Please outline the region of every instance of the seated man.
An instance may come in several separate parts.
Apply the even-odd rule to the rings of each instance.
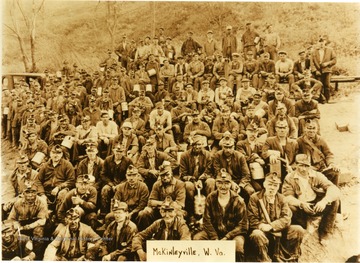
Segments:
[[[22,147],[20,151],[24,154],[29,158],[31,167],[34,169],[38,169],[41,164],[45,162],[46,162],[48,153],[48,146],[46,142],[42,140],[38,137],[38,133],[33,129],[27,131],[25,138],[25,144],[22,145]],[[37,153],[42,153],[43,158],[38,160],[34,159],[34,158]]]
[[[68,222],[66,226],[60,230],[58,234],[48,246],[45,251],[43,261],[82,261],[86,260],[85,254],[89,251],[89,244],[92,244],[96,247],[100,247],[103,242],[100,236],[89,226],[80,222],[80,215],[77,209],[72,208],[66,212],[66,221]]]
[[[304,78],[301,79],[295,82],[292,87],[292,91],[294,92],[295,98],[296,99],[301,99],[303,91],[304,90],[308,89],[312,89],[313,97],[317,101],[321,102],[326,98],[323,98],[321,93],[322,89],[322,83],[319,81],[311,77],[311,71],[309,70],[304,72]]]
[[[294,81],[293,67],[294,63],[291,59],[287,58],[287,52],[285,51],[279,51],[278,54],[280,59],[275,63],[275,76],[276,78],[278,83],[282,83],[287,82],[289,83],[289,90],[291,90],[292,85]]]
[[[22,234],[16,229],[13,221],[6,220],[2,224],[2,260],[17,261],[30,261],[34,260],[36,255],[33,251],[33,243],[30,237]]]
[[[293,213],[292,223],[301,225],[304,228],[306,228],[308,219],[314,216],[321,216],[321,218],[318,230],[319,238],[320,243],[324,245],[328,242],[329,236],[332,232],[334,228],[336,216],[339,204],[340,191],[337,186],[330,182],[322,173],[312,170],[309,157],[305,154],[298,154],[296,157],[296,170],[288,174],[285,178],[282,188],[282,192],[286,199]]]
[[[134,256],[132,250],[132,241],[134,236],[137,232],[137,228],[135,224],[130,220],[131,216],[129,216],[128,207],[127,203],[115,200],[112,206],[112,208],[114,219],[108,226],[105,231],[103,237],[104,242],[106,246],[106,254],[102,257],[102,261],[134,261]]]
[[[126,121],[122,123],[121,130],[120,134],[116,136],[113,140],[113,144],[116,145],[116,144],[120,144],[125,147],[125,155],[133,161],[135,164],[139,156],[139,144],[138,139],[134,132],[133,131],[133,127],[131,122]],[[109,147],[109,155],[111,152],[113,145],[112,145],[110,146]]]
[[[217,190],[212,192],[206,199],[204,218],[203,217],[204,226],[204,230],[194,235],[194,240],[235,240],[236,244],[236,262],[242,262],[244,258],[244,250],[245,236],[248,230],[248,224],[246,210],[246,206],[243,199],[236,193],[231,190],[232,182],[230,174],[225,171],[223,171],[216,176],[216,186]]]
[[[192,120],[185,126],[184,130],[183,139],[184,137],[184,142],[189,143],[195,135],[198,135],[203,136],[210,140],[211,136],[211,131],[209,125],[205,122],[200,120],[200,116],[198,111],[194,111],[192,114]]]
[[[152,135],[154,133],[155,129],[158,125],[162,125],[164,127],[164,131],[167,132],[171,132],[172,126],[172,117],[170,112],[166,110],[164,110],[164,104],[161,102],[157,102],[155,105],[155,109],[150,113],[149,120],[151,132]]]
[[[185,222],[181,217],[177,216],[177,211],[176,211],[179,207],[177,202],[169,200],[161,201],[160,208],[160,213],[162,218],[155,221],[151,225],[141,232],[137,233],[134,237],[132,243],[132,250],[137,253],[141,261],[146,261],[146,241],[150,239],[157,240],[191,240],[191,237],[189,229]]]
[[[112,141],[118,134],[118,126],[114,121],[110,120],[110,117],[108,111],[102,111],[101,116],[101,120],[96,124],[96,128],[98,132],[99,139],[98,144],[99,154],[102,159],[106,159],[109,149],[111,139]]]
[[[288,125],[289,129],[289,135],[288,133],[289,138],[294,139],[298,137],[297,123],[298,125],[297,118],[288,116],[287,113],[287,109],[284,103],[279,102],[276,107],[275,117],[274,115],[271,119],[270,118],[267,124],[268,135],[269,137],[274,136],[276,135],[276,131],[275,126],[277,121],[282,120],[286,121]]]
[[[37,196],[37,185],[29,183],[24,191],[22,197],[18,198],[15,202],[9,215],[8,220],[12,221],[16,221],[20,224],[19,229],[22,233],[29,236],[33,238],[34,242],[34,252],[37,256],[37,260],[40,260],[43,252],[45,248],[44,245],[44,228],[48,215],[48,207],[46,203],[41,199]]]
[[[148,204],[143,211],[139,212],[139,222],[138,227],[141,231],[146,228],[156,219],[160,218],[159,209],[162,204],[166,198],[171,198],[171,200],[175,202],[179,214],[183,214],[181,210],[185,207],[185,199],[186,195],[185,186],[184,182],[181,181],[173,176],[171,165],[171,163],[165,160],[162,165],[159,167],[160,169],[159,173],[160,179],[155,182],[149,197]]]
[[[250,198],[248,206],[248,212],[249,226],[251,233],[250,240],[253,244],[254,252],[256,256],[255,262],[297,262],[301,254],[300,248],[305,231],[301,226],[295,225],[291,225],[291,219],[292,213],[282,194],[278,193],[280,187],[281,181],[276,173],[271,173],[266,176],[264,183],[264,190],[253,194]],[[273,246],[273,251],[269,250]]]

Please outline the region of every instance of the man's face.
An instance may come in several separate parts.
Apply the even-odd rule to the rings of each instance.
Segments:
[[[296,166],[296,171],[298,171],[300,175],[305,176],[307,176],[309,172],[309,168],[310,170],[309,166],[301,163],[297,163]]]
[[[130,185],[131,186],[133,186],[138,182],[139,178],[138,174],[126,174],[126,178]]]
[[[124,151],[114,150],[113,151],[115,159],[115,160],[119,161],[117,160],[121,160],[121,159],[124,155]]]
[[[258,133],[256,130],[246,130],[246,133],[247,137],[250,141],[254,141],[257,137]]]
[[[36,141],[37,135],[35,134],[30,134],[30,136],[29,134],[27,138],[29,142],[31,144],[32,144]]]
[[[196,53],[193,57],[194,62],[195,61],[198,61],[199,57],[198,53],[197,55]]]
[[[221,80],[220,83],[221,86],[224,87],[226,86],[227,82],[225,80]]]
[[[80,217],[76,216],[68,216],[67,215],[66,220],[69,226],[70,231],[73,232],[77,231],[80,225]]]
[[[60,161],[63,155],[63,153],[60,153],[56,151],[52,150],[51,152],[50,150],[50,157],[52,161],[56,163]]]
[[[302,97],[305,102],[310,102],[312,100],[312,96],[310,92],[305,92],[307,93],[304,93]]]
[[[272,181],[267,180],[266,179],[264,183],[265,193],[267,195],[274,196],[278,191],[280,187],[280,184]]]
[[[109,117],[109,115],[105,115],[101,117],[101,119],[104,125],[108,125],[110,120]]]
[[[194,115],[193,118],[192,122],[195,124],[198,124],[200,121],[199,115]]]
[[[160,209],[160,213],[162,217],[166,224],[170,225],[173,222],[175,217],[176,217],[176,213],[175,210],[170,210]]]
[[[246,81],[247,82],[242,82],[242,88],[246,90],[250,87],[250,82]]]
[[[86,130],[90,127],[90,120],[83,120],[82,123],[83,128]]]
[[[229,156],[233,154],[234,150],[234,146],[223,146],[223,149],[224,155],[228,157]]]
[[[135,111],[133,111],[133,116],[138,117],[136,118],[140,117],[141,113],[141,111],[137,110]]]
[[[284,95],[282,92],[275,92],[275,96],[276,100],[281,101],[283,99]]]
[[[124,136],[131,136],[131,131],[132,129],[128,127],[123,127],[122,129]]]
[[[20,173],[25,173],[27,171],[29,164],[29,162],[26,162],[22,163],[17,163],[17,167]]]
[[[222,195],[223,194],[227,194],[230,190],[231,186],[231,182],[225,181],[216,181],[216,187]]]
[[[160,175],[162,183],[165,184],[165,185],[170,183],[173,177],[172,173],[173,172],[169,170],[168,172]]]
[[[304,61],[306,57],[306,55],[304,51],[303,53],[299,54],[299,57],[301,61]]]
[[[248,60],[252,60],[253,58],[253,54],[246,54],[247,61]]]
[[[117,210],[113,211],[114,217],[116,222],[119,223],[124,222],[126,219],[128,215],[128,212],[127,212],[122,209]]]
[[[78,194],[80,194],[81,195],[86,193],[86,192],[89,188],[89,183],[85,182],[78,181],[77,183],[76,181],[76,187]]]
[[[145,151],[147,152],[147,156],[148,158],[152,158],[155,157],[155,146],[153,145],[149,145],[145,146]]]
[[[164,131],[161,127],[160,130],[158,127],[155,131],[155,132],[158,137],[163,137],[164,133]]]
[[[32,204],[34,203],[36,199],[37,191],[33,190],[27,190],[23,192],[25,200],[28,203]]]
[[[270,57],[268,54],[265,54],[263,57],[264,61],[267,61],[265,62],[269,61]]]
[[[254,116],[254,114],[255,110],[251,108],[252,109],[248,109],[246,110],[246,114],[249,118],[253,118]]]
[[[279,54],[279,57],[282,62],[284,62],[286,58],[286,55],[282,53],[283,54]]]
[[[89,160],[94,161],[96,160],[97,152],[98,152],[97,149],[96,149],[89,151],[87,150],[86,152],[89,159]]]
[[[224,111],[226,112],[222,112],[221,115],[224,120],[228,120],[230,117],[230,111]]]
[[[196,142],[193,146],[193,147],[192,151],[196,154],[200,153],[202,149],[202,143],[200,142]]]
[[[286,107],[280,107],[282,108],[278,108],[277,111],[278,115],[281,116],[285,116],[287,109],[286,111]]]
[[[2,240],[4,244],[11,244],[13,242],[14,238],[14,231],[13,229],[9,229],[11,230],[2,231]]]
[[[309,124],[305,126],[305,134],[310,138],[314,138],[317,132],[317,128],[316,126],[311,124],[311,125]]]
[[[286,137],[288,134],[289,129],[287,125],[285,126],[286,125],[282,125],[280,126],[276,126],[275,129],[276,130],[276,134],[281,137]]]
[[[177,74],[176,79],[178,82],[182,82],[184,77],[182,76],[184,75],[178,75]]]
[[[257,105],[260,103],[261,99],[261,97],[259,96],[254,96],[253,98],[253,102],[256,106]]]
[[[164,108],[165,107],[161,106],[157,108],[157,111],[158,115],[162,115],[164,112]]]

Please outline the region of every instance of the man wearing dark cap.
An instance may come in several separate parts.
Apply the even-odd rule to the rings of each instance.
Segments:
[[[194,240],[235,240],[236,262],[242,262],[244,259],[244,250],[245,236],[248,230],[248,224],[246,210],[246,206],[243,199],[236,193],[231,190],[232,183],[231,176],[226,170],[221,170],[216,177],[216,186],[217,190],[212,192],[206,199],[205,211],[203,219],[204,223],[204,230],[198,233],[194,236]],[[226,213],[223,212],[226,206]]]
[[[37,131],[33,129],[29,129],[24,136],[24,143],[20,151],[29,158],[31,166],[35,169],[39,167],[41,163],[45,162],[47,160],[48,150],[48,146],[46,142],[42,140],[38,137],[38,133]],[[35,160],[32,158],[34,158],[36,154],[43,156],[41,160]]]
[[[112,212],[114,216],[114,221],[109,224],[104,233],[103,238],[106,248],[106,254],[102,257],[102,261],[134,261],[134,254],[132,251],[132,242],[133,238],[137,232],[137,227],[130,219],[127,203],[118,200],[114,200],[112,207]]]
[[[199,54],[195,53],[192,58],[191,62],[190,62],[188,67],[187,70],[188,81],[192,82],[193,85],[195,90],[199,92],[201,79],[204,73],[204,64],[203,62],[199,60]]]
[[[8,220],[2,222],[2,260],[21,261],[30,261],[34,260],[36,256],[33,250],[33,242],[29,236],[24,235],[15,229],[15,222]]]
[[[295,111],[294,102],[289,99],[286,95],[286,93],[284,89],[277,85],[274,91],[274,99],[268,102],[269,106],[268,111],[268,118],[269,120],[273,118],[276,114],[276,110],[277,106],[279,103],[283,103],[286,106],[288,115],[291,117],[295,117]]]
[[[197,91],[193,89],[193,87],[191,83],[187,83],[185,86],[185,91],[183,95],[184,95],[185,99],[185,106],[193,110],[197,110],[197,105],[198,93]]]
[[[198,93],[198,97],[197,101],[198,103],[198,107],[200,111],[205,108],[206,104],[209,102],[213,102],[214,100],[215,94],[214,90],[210,89],[210,84],[209,80],[203,80],[201,84],[201,88],[199,92]]]
[[[306,90],[310,89],[313,95],[313,99],[314,99],[322,103],[325,99],[321,93],[323,87],[321,82],[313,78],[312,78],[310,70],[307,70],[303,72],[303,77],[299,80],[293,83],[292,90],[294,93],[295,99],[301,99],[303,91]]]
[[[241,87],[237,91],[235,100],[240,103],[240,104],[244,109],[249,104],[253,96],[256,92],[256,89],[250,85],[251,81],[251,80],[245,77],[244,77],[241,82]]]
[[[139,146],[140,151],[142,147],[145,143],[145,139],[144,137],[146,132],[145,129],[145,121],[141,118],[142,112],[143,112],[141,107],[135,105],[132,111],[131,117],[126,119],[125,122],[130,122],[132,125],[133,129],[133,133],[138,137],[139,145]]]
[[[173,44],[172,45],[172,41],[171,37],[167,37],[165,41],[162,45],[163,50],[166,57],[169,60],[170,64],[176,65],[175,64],[175,62],[176,50]]]
[[[120,125],[120,121],[122,120],[122,112],[123,114],[122,108],[122,104],[120,103],[126,102],[125,92],[123,87],[119,85],[119,80],[117,76],[113,76],[112,79],[111,86],[110,84],[109,89],[110,98],[113,102],[114,118],[113,118],[115,122],[119,125]]]
[[[117,185],[126,180],[126,172],[129,166],[133,164],[132,160],[126,156],[126,151],[124,146],[120,144],[115,144],[112,150],[114,154],[106,157],[101,174],[101,179],[103,186],[101,192],[101,212],[103,216],[110,211],[110,202],[111,198],[113,198],[115,191]]]
[[[322,93],[325,97],[326,101],[325,102],[329,101],[331,94],[330,78],[331,78],[332,67],[337,63],[336,55],[333,49],[327,46],[324,37],[319,38],[318,46],[312,54],[313,65],[311,70],[317,79],[321,81],[323,85],[323,89]]]
[[[228,86],[227,83],[227,79],[223,76],[219,78],[220,87],[219,85],[215,90],[215,102],[218,106],[220,109],[222,105],[224,105],[226,98],[229,94],[232,95],[233,91],[233,89]]]
[[[185,99],[186,94],[183,92],[179,92],[179,96],[177,102],[177,106],[171,109],[172,125],[173,123],[172,130],[174,135],[175,143],[179,143],[183,141],[183,137],[182,134],[185,126],[188,122],[188,117],[192,114],[192,110],[186,107],[185,104]]]
[[[127,38],[126,34],[123,34],[122,39],[119,44],[115,51],[115,53],[118,57],[118,62],[121,62],[122,67],[128,68],[127,67],[128,63],[128,59],[130,46],[128,42],[127,43]]]
[[[299,121],[298,127],[299,135],[300,137],[304,132],[304,128],[306,120],[311,119],[315,122],[317,123],[318,127],[317,131],[320,136],[320,125],[319,121],[320,117],[320,111],[318,105],[318,101],[312,99],[313,96],[310,89],[305,89],[302,94],[302,99],[297,101],[295,104],[295,117],[297,117]]]
[[[159,207],[160,213],[162,218],[157,220],[144,230],[136,234],[133,239],[132,244],[132,250],[137,253],[141,261],[146,261],[146,241],[150,239],[157,240],[191,240],[191,235],[188,227],[183,219],[177,215],[178,204],[170,199],[172,198],[168,198],[160,203]]]
[[[291,90],[292,85],[294,81],[294,76],[293,71],[294,63],[292,59],[287,58],[287,52],[285,51],[278,51],[279,59],[275,64],[275,76],[277,80],[278,83],[283,83],[288,82],[289,84],[289,90]]]
[[[63,157],[63,150],[61,146],[57,144],[53,146],[50,150],[50,159],[44,164],[40,168],[39,172],[38,177],[40,181],[43,185],[45,190],[46,195],[50,201],[56,201],[57,207],[60,206],[67,192],[74,187],[75,183],[75,175],[74,168],[70,162]]]
[[[226,74],[225,70],[228,68],[229,61],[228,59],[224,59],[222,53],[220,52],[216,52],[214,56],[215,56],[215,60],[212,73],[213,73],[213,75],[210,81],[210,88],[215,91],[218,83],[218,81],[219,83],[221,78],[225,78]]]
[[[275,116],[271,119],[270,118],[267,124],[268,135],[269,137],[277,135],[276,134],[276,127],[275,129],[276,124],[279,120],[283,120],[287,122],[289,128],[289,132],[288,137],[292,139],[296,139],[298,136],[298,131],[297,127],[298,121],[297,123],[297,118],[292,117],[288,117],[286,105],[280,102],[277,104]]]
[[[226,33],[222,40],[222,53],[224,57],[229,59],[230,61],[233,53],[237,51],[238,43],[237,44],[237,39],[235,33],[233,33],[232,29],[233,29],[231,25],[228,25],[226,28]]]
[[[229,66],[228,86],[231,88],[234,93],[241,87],[241,82],[243,70],[243,66],[244,66],[239,53],[232,53],[232,61],[230,61]],[[236,85],[236,90],[235,87],[235,83]]]
[[[298,52],[299,58],[299,60],[295,61],[293,71],[295,78],[296,81],[303,79],[305,76],[305,72],[311,70],[310,59],[306,57],[306,51],[304,50],[302,50]]]
[[[142,230],[149,226],[154,220],[161,217],[160,211],[159,211],[162,204],[165,200],[169,200],[174,201],[174,204],[179,215],[182,215],[182,210],[185,206],[185,200],[186,196],[185,183],[178,179],[174,178],[172,169],[173,165],[168,161],[165,161],[160,165],[158,175],[161,178],[155,182],[150,193],[148,202],[147,207],[139,213],[139,221],[138,228]]]
[[[66,226],[65,216],[66,218],[66,212],[71,208],[75,208],[79,211],[81,221],[90,226],[94,229],[96,229],[97,225],[96,207],[97,203],[97,191],[92,184],[95,178],[91,175],[84,174],[77,176],[76,181],[75,188],[71,189],[66,195],[63,202],[57,212],[57,217],[60,223]]]
[[[311,167],[310,157],[305,154],[298,154],[296,157],[296,170],[286,176],[282,188],[282,192],[286,199],[293,213],[292,222],[294,224],[298,224],[305,228],[307,227],[307,221],[314,216],[321,216],[318,230],[319,240],[322,245],[326,245],[328,242],[335,225],[336,214],[339,206],[340,191],[337,186],[330,182],[322,173],[314,171]]]
[[[262,58],[259,62],[259,82],[258,86],[260,90],[264,84],[266,80],[270,74],[275,74],[275,64],[274,60],[270,59],[270,54],[266,52],[262,54]]]
[[[298,151],[298,144],[296,140],[288,137],[289,129],[288,124],[286,120],[278,120],[275,125],[276,135],[271,137],[267,138],[264,145],[263,145],[261,157],[263,158],[270,169],[270,173],[275,166],[280,177],[281,174],[281,180],[283,180],[286,174],[292,171],[292,166],[295,162],[295,156]]]
[[[190,142],[193,138],[194,136],[198,135],[203,136],[207,139],[211,139],[211,130],[208,124],[200,119],[200,114],[198,111],[194,111],[190,114],[192,114],[192,121],[185,125],[183,137],[184,141],[191,144]]]
[[[248,216],[250,232],[250,240],[254,246],[252,251],[256,262],[291,261],[297,262],[301,255],[301,251],[300,247],[302,242],[305,231],[300,225],[291,225],[291,221],[292,213],[283,195],[278,192],[281,184],[281,180],[276,173],[271,173],[266,175],[264,183],[264,189],[252,195],[248,205]],[[273,252],[269,249],[272,245],[274,247]]]
[[[186,58],[187,62],[189,62],[191,58],[192,55],[197,53],[198,55],[201,51],[201,45],[193,39],[193,32],[191,31],[190,30],[187,34],[187,38],[183,43],[181,47],[181,55]]]
[[[80,222],[80,215],[76,208],[70,208],[66,213],[66,219],[67,223],[66,227],[62,228],[59,232],[48,246],[45,251],[43,261],[81,261],[85,260],[85,256],[89,249],[89,244],[93,244],[95,247],[99,247],[103,245],[103,242],[100,236],[89,226],[85,224]]]
[[[259,63],[254,57],[253,51],[250,50],[245,53],[246,59],[244,63],[244,71],[243,76],[251,80],[252,87],[256,89],[258,88],[259,78],[259,69],[260,71]]]
[[[18,198],[15,202],[12,208],[8,217],[8,220],[12,221],[16,221],[20,224],[19,229],[23,233],[28,236],[33,237],[34,243],[34,251],[37,257],[37,260],[40,260],[44,249],[44,228],[48,215],[48,208],[47,203],[38,196],[37,195],[38,190],[37,186],[33,182],[29,182],[23,192],[23,196]]]
[[[254,32],[254,28],[251,22],[247,22],[249,23],[246,23],[246,30],[243,34],[241,38],[241,40],[243,48],[243,52],[246,53],[249,51],[252,51],[252,55],[255,60],[257,56],[257,52],[256,45],[258,44],[260,36],[259,35],[255,30]]]

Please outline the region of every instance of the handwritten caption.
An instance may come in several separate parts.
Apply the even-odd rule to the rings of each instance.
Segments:
[[[200,240],[184,241],[167,241],[147,240],[147,261],[152,262],[220,262],[235,262],[235,241],[231,240],[217,241],[208,240],[204,241]]]

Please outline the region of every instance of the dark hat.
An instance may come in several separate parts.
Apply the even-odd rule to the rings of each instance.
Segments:
[[[138,173],[138,169],[133,165],[129,165],[126,172],[126,175],[137,175]]]
[[[60,145],[59,144],[55,144],[51,149],[51,152],[58,153],[58,154],[63,153],[63,151]]]
[[[121,202],[118,200],[114,200],[112,207],[112,211],[115,211],[122,210],[126,212],[128,211],[128,206],[125,202]]]
[[[14,221],[8,220],[6,220],[2,222],[2,232],[15,232]]]
[[[256,91],[253,96],[256,97],[260,97],[263,95],[258,91]]]
[[[105,88],[103,89],[103,93],[109,93],[109,89]]]
[[[28,99],[26,103],[29,104],[30,103],[35,104],[34,100],[32,99]]]
[[[113,147],[113,151],[120,152],[125,152],[126,149],[125,148],[122,144],[117,144]]]
[[[16,163],[21,164],[23,164],[29,162],[29,160],[27,156],[28,155],[22,155],[18,157],[16,161]]]
[[[298,52],[298,55],[305,54],[305,50],[302,50]]]
[[[76,182],[86,183],[90,183],[91,179],[88,174],[81,174],[83,175],[79,175],[76,179]]]
[[[180,55],[176,58],[179,59],[183,59],[183,56]]]
[[[229,135],[225,135],[225,132],[223,136],[225,136],[220,140],[219,144],[221,144],[221,145],[226,147],[230,147],[234,146],[235,142],[233,138],[232,139],[230,132]]]
[[[71,218],[76,219],[80,217],[80,211],[79,213],[78,209],[74,208],[70,208],[70,209],[66,211],[66,217],[73,217]]]
[[[281,184],[281,180],[279,176],[276,172],[273,172],[266,174],[265,179],[265,181],[270,181],[268,182],[279,184],[279,185]]]
[[[317,125],[315,121],[311,119],[306,119],[305,123],[305,127],[310,128],[317,128]]]
[[[203,138],[205,138],[201,135],[196,134],[198,135],[193,136],[192,141],[193,144],[200,142],[202,143],[203,142]]]
[[[251,25],[252,23],[251,22],[247,22],[246,25]]]
[[[133,127],[131,122],[129,121],[125,121],[121,127],[124,128],[128,128],[132,129]]]
[[[222,168],[216,178],[216,181],[219,182],[231,182],[232,180],[231,175],[227,172],[225,168]]]
[[[109,116],[109,112],[107,111],[102,111],[101,113],[101,117]]]
[[[171,163],[169,161],[165,161],[161,164],[163,165],[160,165],[159,170],[159,176],[163,176],[168,174],[172,172]]]
[[[204,80],[203,79],[202,84],[209,84],[209,81],[208,80]]]
[[[193,87],[193,84],[191,82],[187,82],[189,83],[186,83],[185,88],[188,87]]]
[[[258,128],[255,124],[251,123],[248,125],[247,124],[246,130],[249,131],[258,131]]]
[[[305,164],[303,165],[311,166],[310,159],[308,156],[309,155],[303,154],[297,154],[295,158],[296,163]]]
[[[275,93],[280,94],[278,93],[285,94],[285,92],[283,88],[279,86],[275,89]]]
[[[176,206],[176,202],[175,202],[171,200],[165,200],[161,205],[161,210],[167,211],[171,211],[175,210]]]
[[[28,183],[24,186],[26,186],[24,190],[24,192],[37,192],[38,188],[37,187],[34,183],[30,182],[31,183]]]
[[[156,139],[155,140],[155,135],[151,135],[153,136],[149,136],[149,137],[146,141],[146,145],[153,145],[155,143]]]
[[[278,120],[275,125],[275,127],[283,128],[288,127],[288,125],[287,121],[283,120]]]

